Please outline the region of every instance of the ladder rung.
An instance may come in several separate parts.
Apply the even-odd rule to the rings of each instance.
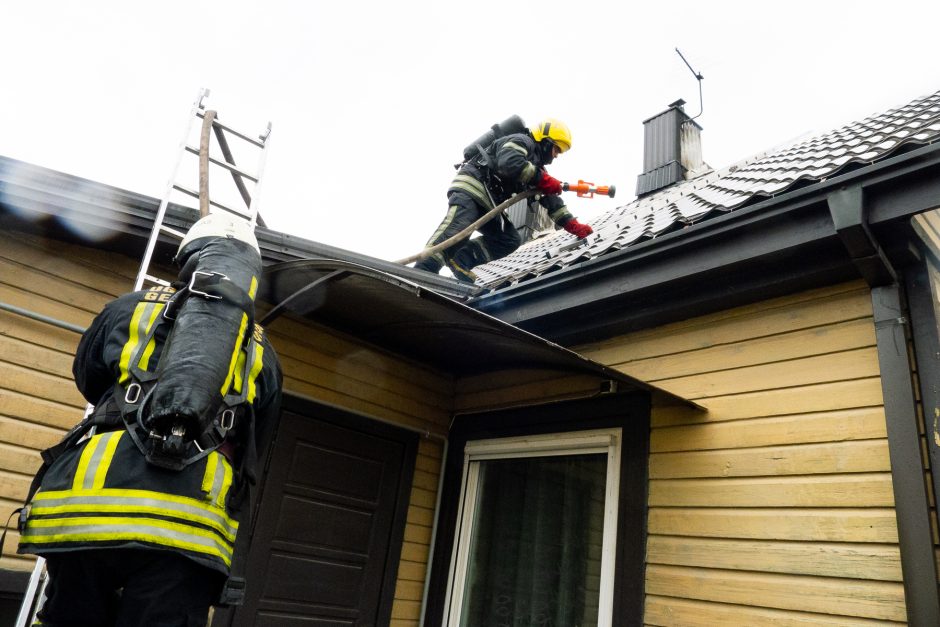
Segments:
[[[165,280],[148,274],[144,276],[144,279],[152,283],[166,287],[171,285],[171,282]]]
[[[231,164],[216,159],[210,156],[208,160],[212,163],[226,169],[252,181],[252,182],[257,183],[258,179],[254,176],[246,172]],[[189,152],[195,155],[199,156],[199,149],[186,145],[185,149]]]
[[[260,148],[264,148],[264,143],[263,143],[257,139],[247,136],[238,131],[227,126],[216,120],[213,121],[213,126],[228,132],[246,141],[255,145]],[[197,112],[197,116],[204,119],[205,115],[204,111]]]
[[[190,196],[197,199],[199,198],[199,193],[178,184],[173,184],[172,188]]]
[[[235,215],[237,215],[245,219],[249,219],[250,213],[231,208],[215,201],[210,200],[210,205],[226,211]],[[172,188],[197,199],[199,198],[199,193],[178,184],[174,184]]]
[[[220,209],[237,216],[245,220],[251,220],[251,215],[238,210],[235,210],[224,206],[210,201],[210,203]]]
[[[161,224],[159,229],[164,232],[174,236],[178,239],[182,240],[185,236],[185,233],[162,224]]]

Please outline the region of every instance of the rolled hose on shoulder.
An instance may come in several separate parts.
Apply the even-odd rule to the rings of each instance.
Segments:
[[[185,298],[172,315],[175,319],[157,368],[157,375],[149,406],[149,425],[159,428],[183,423],[187,430],[187,439],[193,439],[210,424],[219,410],[224,396],[231,390],[238,355],[246,340],[253,331],[254,315],[253,303],[262,266],[260,255],[256,249],[239,240],[222,237],[203,237],[184,244],[177,258],[185,261],[179,279],[193,286],[191,293],[180,292]],[[199,293],[201,287],[206,287],[207,296]]]

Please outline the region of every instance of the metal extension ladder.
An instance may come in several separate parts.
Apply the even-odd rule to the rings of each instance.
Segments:
[[[158,241],[162,234],[180,242],[186,233],[165,225],[166,209],[175,197],[199,200],[199,214],[201,218],[215,211],[225,211],[246,220],[253,231],[257,224],[265,226],[258,213],[258,200],[271,130],[271,122],[255,139],[221,123],[215,110],[206,110],[204,102],[210,93],[210,89],[202,88],[193,104],[173,170],[157,212],[133,288],[134,292],[148,285],[170,286],[170,282],[151,273],[152,258]],[[32,624],[41,606],[48,579],[43,558],[37,557],[14,627],[27,627]],[[210,200],[209,184],[210,164],[230,172],[244,207]],[[257,164],[253,173],[244,170],[236,165],[234,154],[228,141],[228,135],[241,141],[241,148],[256,154]],[[198,186],[182,179],[183,163],[187,154],[198,159]],[[198,145],[191,144],[196,119],[202,119]],[[213,132],[221,159],[213,156],[211,137]],[[86,409],[85,416],[89,415],[94,409],[90,404]],[[246,181],[252,185],[250,192]]]

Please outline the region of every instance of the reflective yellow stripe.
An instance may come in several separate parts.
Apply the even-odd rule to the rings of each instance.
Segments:
[[[214,452],[207,457],[207,464],[201,488],[202,492],[206,494],[207,500],[212,501],[218,508],[224,508],[227,495],[233,480],[233,472],[231,466],[222,453]]]
[[[97,468],[95,469],[92,489],[95,490],[103,488],[108,470],[109,470],[116,448],[121,438],[126,432],[123,430],[104,434],[106,440],[102,456],[97,461]]]
[[[211,453],[208,457],[201,488],[202,492],[210,497],[209,500],[212,500],[212,493],[215,482],[219,455],[216,453]]]
[[[73,481],[73,491],[103,488],[105,478],[118,442],[125,432],[121,430],[92,436],[86,444],[79,461]]]
[[[251,403],[255,398],[257,390],[256,385],[257,378],[262,370],[263,364],[263,346],[259,341],[254,344],[254,359],[248,377],[248,392],[246,398],[247,402]]]
[[[136,307],[129,324],[129,338],[122,350],[119,365],[119,383],[124,384],[130,380],[130,363],[134,352],[138,347],[141,337],[145,337],[165,305],[161,303],[140,302]],[[153,337],[146,347],[143,355],[138,366],[146,369],[149,364],[149,359],[155,347],[155,342]]]
[[[180,523],[155,518],[133,517],[90,516],[90,517],[30,519],[26,532],[21,535],[21,542],[28,544],[45,544],[69,542],[83,542],[143,541],[210,555],[220,558],[226,565],[230,565],[234,544],[220,538],[215,532]]]
[[[250,286],[248,292],[249,297],[254,300],[257,291],[258,285],[258,280],[256,276],[252,276]]]
[[[228,492],[232,484],[234,474],[231,466],[220,453],[221,465],[223,471],[222,476],[221,487],[215,502],[218,507],[224,508]]]
[[[221,388],[220,392],[223,396],[227,394],[230,387],[231,387],[234,376],[235,368],[239,354],[241,350],[248,321],[248,314],[242,313],[241,321],[233,352],[231,357],[227,376]]]
[[[37,492],[33,500],[31,515],[44,516],[68,513],[97,513],[118,512],[155,514],[178,518],[197,523],[217,529],[227,537],[234,538],[238,528],[238,522],[231,518],[224,509],[199,499],[145,490],[114,489],[105,488],[99,490],[59,491]]]
[[[236,365],[234,370],[233,389],[235,393],[241,393],[243,382],[243,374],[245,367],[246,355],[245,351],[240,351],[238,355]]]

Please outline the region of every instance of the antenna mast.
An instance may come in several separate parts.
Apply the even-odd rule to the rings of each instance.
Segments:
[[[697,79],[698,83],[700,99],[700,110],[698,114],[689,120],[694,120],[702,115],[703,109],[702,82],[704,78],[702,74],[694,70],[678,48],[674,49],[692,73],[695,78]]]

